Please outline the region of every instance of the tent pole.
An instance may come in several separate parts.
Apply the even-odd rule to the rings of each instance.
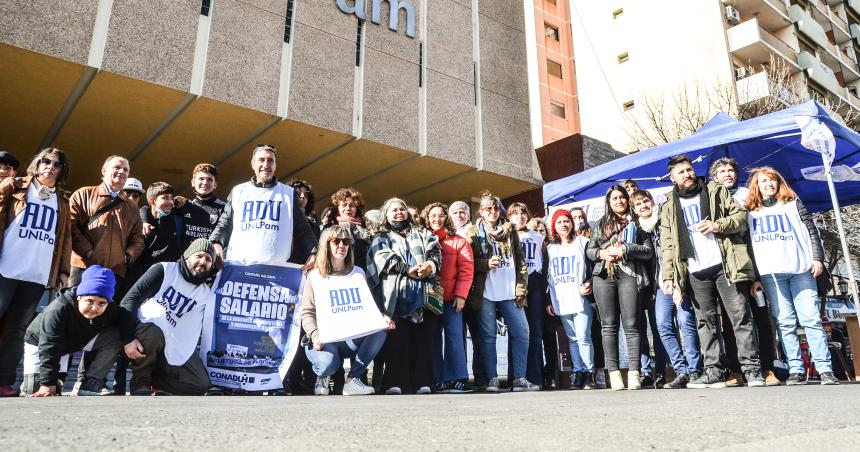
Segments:
[[[860,298],[858,298],[857,285],[854,275],[854,270],[851,262],[849,250],[843,226],[841,213],[832,176],[831,170],[828,164],[825,168],[825,173],[828,185],[835,216],[837,227],[839,234],[843,253],[843,257],[849,274],[850,290],[855,307],[855,313],[860,319],[860,310],[857,309],[860,307]]]

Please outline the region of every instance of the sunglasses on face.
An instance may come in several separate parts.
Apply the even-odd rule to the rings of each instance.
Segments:
[[[343,245],[348,246],[351,244],[351,240],[347,238],[332,238],[331,240],[330,238],[330,243],[334,244],[336,246]]]
[[[483,207],[482,210],[488,212],[497,211],[499,210],[497,206],[486,206],[488,207]]]
[[[46,157],[44,157],[39,160],[39,164],[43,164],[47,165],[52,166],[57,169],[61,169],[64,165],[61,161],[57,160],[53,160]]]
[[[141,194],[137,192],[127,191],[125,193],[127,197],[131,198],[136,199],[140,198]]]

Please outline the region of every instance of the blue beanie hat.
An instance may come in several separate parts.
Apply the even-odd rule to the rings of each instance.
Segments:
[[[105,298],[109,301],[112,301],[115,290],[115,277],[112,271],[99,265],[92,265],[83,272],[81,281],[76,290],[76,295],[79,296],[93,295]]]

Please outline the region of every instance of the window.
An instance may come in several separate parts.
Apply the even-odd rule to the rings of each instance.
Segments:
[[[547,72],[552,75],[558,78],[562,78],[562,66],[558,63],[554,61],[547,59]]]
[[[545,23],[545,35],[546,37],[555,41],[559,41],[559,32],[558,28],[552,25],[548,24]]]
[[[627,62],[629,59],[628,51],[623,53],[617,56],[617,60],[618,64],[621,64]]]
[[[816,46],[803,39],[801,39],[798,35],[798,39],[799,47],[801,51],[805,51],[813,55],[817,55]]]
[[[547,3],[554,5],[557,5],[556,0],[547,0]]]
[[[630,100],[631,101],[624,102],[623,105],[623,109],[624,111],[628,111],[632,110],[635,106],[635,105],[634,101]]]
[[[566,118],[566,114],[565,107],[564,103],[559,102],[552,100],[550,102],[550,111],[552,115],[563,119]]]
[[[612,12],[613,20],[616,20],[623,16],[624,12],[623,8],[620,8]]]

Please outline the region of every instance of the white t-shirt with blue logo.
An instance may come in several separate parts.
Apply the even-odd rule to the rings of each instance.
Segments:
[[[580,292],[580,288],[587,277],[587,266],[585,252],[588,241],[585,237],[579,236],[570,245],[552,244],[548,246],[548,276],[549,290],[554,312],[558,315],[565,315],[582,313],[586,302]]]
[[[543,235],[534,231],[525,231],[518,234],[525,257],[525,261],[528,271],[528,275],[530,275],[534,272],[542,273],[543,261],[542,246],[544,239]]]
[[[703,219],[701,218],[700,199],[699,195],[688,198],[679,198],[684,215],[685,220],[694,250],[694,257],[688,260],[688,272],[693,273],[722,264],[722,256],[719,246],[713,233],[708,233],[704,234],[698,231],[696,227]],[[708,220],[713,220],[713,218],[708,218]]]
[[[56,232],[58,221],[58,207],[56,194],[52,193],[48,199],[44,200],[39,199],[39,190],[37,182],[33,181],[29,184],[27,195],[27,205],[6,228],[0,255],[0,275],[6,278],[46,285],[50,276],[56,239]]]
[[[504,301],[516,299],[516,269],[512,255],[502,256],[499,251],[497,242],[492,240],[492,247],[491,256],[501,256],[501,263],[500,267],[490,269],[487,275],[483,297],[491,301]]]
[[[183,366],[194,353],[201,335],[205,308],[210,303],[214,303],[215,295],[211,287],[206,284],[193,285],[185,280],[182,276],[177,262],[155,264],[164,266],[164,276],[158,292],[140,305],[137,314],[141,322],[155,324],[161,329],[165,340],[164,356],[169,364],[175,366]]]
[[[233,215],[232,220],[232,231],[225,256],[226,260],[247,265],[254,264],[263,264],[283,266],[287,264],[292,250],[294,189],[280,182],[270,188],[257,187],[249,181],[233,188],[230,197]]]
[[[797,274],[808,272],[812,266],[812,251],[811,238],[807,229],[801,221],[796,205],[796,200],[785,203],[779,202],[770,207],[764,207],[748,214],[749,223],[753,252],[756,259],[756,264],[761,275],[778,274]]]

